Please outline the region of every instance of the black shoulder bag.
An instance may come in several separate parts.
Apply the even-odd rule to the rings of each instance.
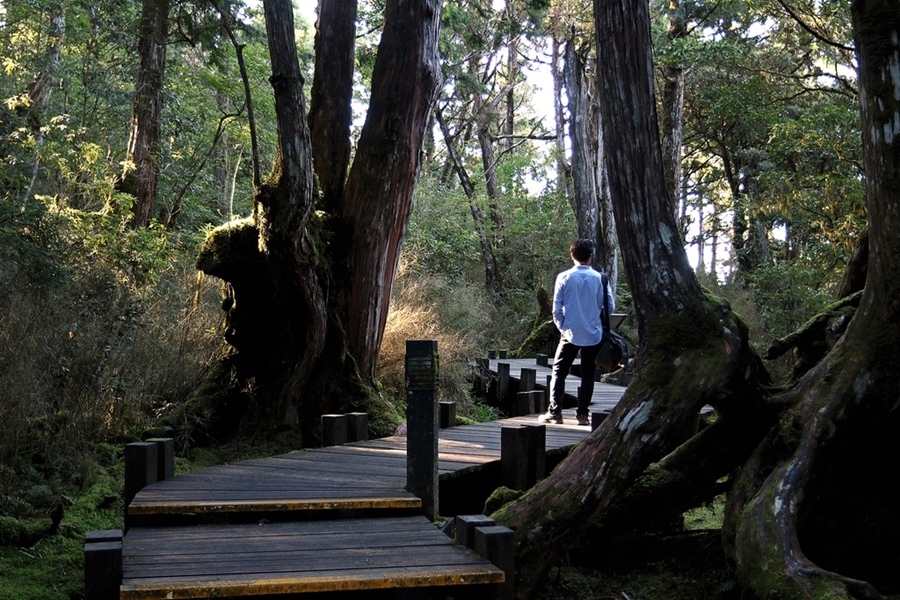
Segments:
[[[601,321],[603,328],[603,337],[600,349],[595,362],[597,367],[608,373],[616,370],[623,366],[627,366],[629,357],[629,348],[626,338],[612,331],[609,320],[608,278],[605,273],[601,273],[601,284],[603,288],[603,305],[601,313]]]

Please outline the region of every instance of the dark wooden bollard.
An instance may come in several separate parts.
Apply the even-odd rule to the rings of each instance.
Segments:
[[[451,401],[439,402],[440,418],[440,428],[442,429],[456,426],[456,403]]]
[[[541,390],[533,390],[525,392],[518,392],[516,399],[516,403],[515,416],[521,416],[534,414],[544,412],[546,408],[544,400],[545,396],[545,392]]]
[[[536,389],[536,377],[537,373],[536,369],[530,368],[522,368],[520,375],[519,392],[528,392]]]
[[[122,530],[104,530],[86,532],[84,548],[84,600],[118,600],[120,587],[122,579]]]
[[[510,363],[497,363],[497,371],[498,375],[496,391],[496,401],[502,405],[508,393],[510,380]]]
[[[538,366],[549,367],[549,356],[546,354],[537,354],[536,359],[536,363]]]
[[[494,525],[490,526],[476,527],[474,535],[474,551],[482,556],[499,568],[504,571],[506,578],[504,583],[496,585],[496,591],[493,597],[503,600],[512,600],[515,596],[515,544],[513,531],[507,527]]]
[[[127,508],[138,492],[148,485],[158,481],[159,466],[158,451],[159,445],[154,442],[134,442],[125,445],[125,465],[124,500],[127,516]]]
[[[546,425],[529,425],[507,426],[501,427],[501,464],[503,475],[503,484],[512,489],[524,491],[528,489],[544,477],[546,466]]]
[[[475,381],[475,394],[478,395],[484,396],[488,395],[492,377],[490,369],[490,358],[476,358],[477,368],[477,375]]]
[[[606,411],[591,411],[591,429],[592,431],[598,428],[603,421],[608,417],[610,413]]]
[[[477,515],[459,515],[455,517],[455,539],[458,543],[474,550],[474,534],[476,528],[495,525],[494,520],[487,516],[479,514]]]
[[[347,441],[351,442],[368,440],[368,414],[364,412],[353,412],[346,415],[347,423]]]
[[[344,444],[348,442],[348,418],[346,414],[326,414],[321,416],[322,438],[322,447],[336,446]]]
[[[439,514],[438,501],[438,405],[436,398],[438,367],[437,340],[407,340],[406,345],[405,374],[407,406],[407,490],[422,499],[424,514],[432,520]]]
[[[157,480],[162,481],[170,478],[174,476],[175,466],[175,442],[174,438],[150,438],[145,441],[157,444],[157,462],[158,466],[157,471]]]

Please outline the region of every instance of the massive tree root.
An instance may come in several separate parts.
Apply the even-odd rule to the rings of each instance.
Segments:
[[[748,462],[730,498],[725,529],[726,545],[732,549],[738,573],[761,598],[885,598],[889,594],[900,594],[900,579],[895,570],[900,561],[900,514],[900,492],[892,481],[897,478],[900,447],[895,437],[900,420],[900,391],[893,370],[897,366],[896,329],[878,318],[876,327],[854,319],[855,335],[849,335],[792,390],[774,399],[791,405],[778,426]]]

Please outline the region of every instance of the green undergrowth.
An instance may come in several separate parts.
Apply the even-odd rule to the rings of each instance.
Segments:
[[[98,469],[95,482],[80,494],[65,497],[67,505],[56,532],[51,533],[24,547],[12,546],[0,546],[0,600],[40,600],[63,599],[77,600],[83,597],[83,540],[86,531],[121,528],[123,511],[121,495],[122,485],[122,470],[114,465]]]
[[[87,531],[123,528],[123,505],[122,498],[124,470],[121,452],[112,452],[106,444],[102,446],[107,459],[96,463],[92,482],[83,489],[66,495],[63,515],[55,531],[46,532],[35,541],[24,545],[14,543],[12,535],[6,536],[6,543],[0,543],[0,600],[83,600],[83,550],[84,536]],[[284,453],[294,450],[291,437],[286,435],[261,441],[241,440],[226,445],[192,449],[176,457],[176,472],[181,473],[220,464]],[[23,528],[30,522],[41,523],[50,519],[36,519],[26,522],[12,516],[0,515],[0,530],[8,532]]]
[[[734,600],[746,598],[746,594],[735,581],[724,559],[720,534],[723,515],[723,499],[719,498],[711,504],[691,510],[683,515],[683,530],[663,533],[622,535],[618,537],[603,549],[581,552],[573,551],[561,561],[560,566],[551,570],[537,596],[538,600]]]

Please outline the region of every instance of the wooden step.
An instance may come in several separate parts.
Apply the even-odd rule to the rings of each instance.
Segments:
[[[423,516],[232,525],[203,525],[192,527],[132,528],[124,535],[122,556],[123,578],[119,596],[123,600],[187,599],[400,588],[498,584],[505,580],[504,572],[471,550],[450,539]]]

